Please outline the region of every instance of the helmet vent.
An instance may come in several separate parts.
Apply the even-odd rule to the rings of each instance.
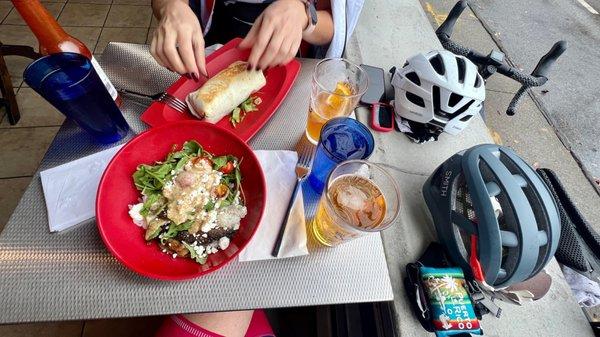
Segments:
[[[477,224],[477,220],[475,212],[473,208],[471,197],[468,191],[464,178],[461,174],[455,181],[455,185],[452,189],[456,191],[453,200],[453,210],[476,225]],[[465,231],[462,227],[456,224],[453,224],[455,237],[462,255],[466,258],[468,257],[470,248],[470,234]]]
[[[520,230],[511,201],[509,200],[503,185],[497,179],[493,171],[485,161],[479,161],[479,168],[483,179],[486,183],[486,186],[494,184],[501,188],[499,192],[494,198],[500,206],[501,212],[496,215],[498,225],[501,237],[501,268],[509,272],[504,274],[499,273],[493,284],[500,284],[510,277],[515,269],[519,260],[519,246],[514,244],[520,236]]]
[[[524,167],[518,165],[508,156],[504,153],[500,152],[500,160],[512,174],[516,182],[522,189],[528,201],[529,206],[531,207],[535,218],[535,224],[529,224],[537,226],[538,232],[538,244],[540,249],[538,255],[538,259],[536,263],[537,268],[530,274],[533,275],[543,268],[544,264],[542,263],[547,257],[551,248],[547,238],[552,235],[548,218],[549,218],[543,205],[544,204],[534,186],[528,182],[528,177]],[[530,172],[530,174],[537,174],[534,172]]]
[[[453,114],[455,116],[462,114],[464,112],[470,108],[470,107],[474,102],[474,100],[470,100],[467,104],[464,105]]]
[[[466,122],[470,120],[473,116],[474,115],[466,115],[459,119],[462,122]]]
[[[434,113],[445,115],[446,113],[441,110],[440,97],[440,89],[439,87],[434,85],[433,87],[432,85],[432,98],[434,106]]]
[[[419,86],[421,85],[421,83],[418,75],[414,71],[406,74],[403,76],[406,78],[410,81]]]
[[[412,103],[416,105],[421,107],[425,107],[425,103],[423,99],[420,97],[412,93],[407,91],[406,94],[406,98]]]
[[[476,76],[475,79],[474,87],[477,88],[479,88],[482,84],[482,80],[481,82],[480,76]]]
[[[454,92],[450,94],[448,105],[451,107],[453,107],[460,102],[463,98],[463,96],[455,93]]]
[[[445,68],[443,62],[443,60],[440,54],[437,54],[437,55],[429,60],[430,64],[439,75],[444,75],[445,73]]]
[[[458,70],[458,79],[459,83],[464,83],[466,70],[466,64],[464,59],[459,57],[456,57],[457,64]]]

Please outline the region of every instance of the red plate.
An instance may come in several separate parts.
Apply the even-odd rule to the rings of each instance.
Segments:
[[[274,113],[288,93],[300,70],[300,63],[294,59],[286,65],[272,68],[265,71],[266,85],[255,94],[262,99],[262,103],[258,106],[258,110],[247,114],[243,121],[234,128],[229,121],[229,115],[220,120],[216,125],[223,129],[231,131],[245,142],[252,138],[270,118]],[[235,61],[241,60],[246,61],[249,56],[250,50],[243,50],[236,48],[243,39],[237,38],[232,40],[206,58],[208,73],[214,75]],[[197,120],[189,113],[180,113],[163,103],[155,102],[141,115],[141,120],[153,127],[170,122],[184,120]],[[201,78],[198,82],[182,77],[168,88],[167,92],[183,101],[189,93],[195,91],[202,86],[207,79]]]
[[[131,140],[116,154],[107,167],[100,182],[96,202],[96,219],[100,234],[108,250],[123,264],[137,273],[153,278],[167,280],[180,280],[194,278],[216,270],[235,258],[251,239],[257,228],[263,213],[266,197],[265,179],[259,163],[252,150],[240,139],[233,134],[212,124],[199,121],[181,121],[150,129]],[[144,239],[144,230],[134,224],[128,214],[128,205],[136,203],[140,195],[133,183],[132,175],[139,164],[150,164],[165,158],[175,143],[180,147],[186,140],[195,140],[208,151],[218,156],[230,154],[244,160],[241,164],[242,183],[248,211],[247,215],[241,222],[239,230],[232,239],[229,247],[225,250],[209,256],[206,264],[201,265],[187,258],[174,258],[162,252],[156,242],[147,243]]]

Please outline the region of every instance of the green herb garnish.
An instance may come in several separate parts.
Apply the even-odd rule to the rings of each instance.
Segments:
[[[258,110],[257,106],[263,101],[258,97],[251,96],[243,102],[237,107],[233,110],[230,119],[230,123],[231,121],[233,127],[235,127],[243,120],[247,113]]]

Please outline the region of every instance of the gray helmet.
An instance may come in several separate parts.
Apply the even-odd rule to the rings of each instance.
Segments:
[[[469,273],[473,273],[473,258],[477,258],[487,284],[497,289],[527,280],[540,272],[553,256],[557,248],[560,236],[560,219],[556,204],[548,188],[534,170],[511,149],[493,144],[485,144],[476,146],[458,153],[441,164],[425,183],[423,187],[424,198],[433,218],[439,241],[444,245],[452,260]]]

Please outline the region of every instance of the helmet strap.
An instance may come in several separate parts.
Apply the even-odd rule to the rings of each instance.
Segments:
[[[405,119],[398,116],[400,123],[398,123],[398,129],[414,142],[420,144],[427,142],[433,141],[437,141],[439,136],[443,131],[443,129],[433,125],[420,123]]]

